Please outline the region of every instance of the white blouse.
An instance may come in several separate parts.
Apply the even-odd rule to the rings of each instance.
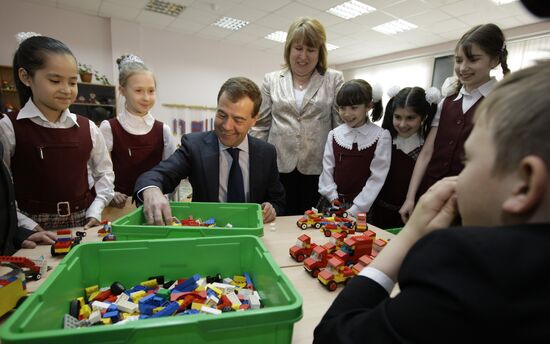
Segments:
[[[131,114],[125,108],[117,117],[117,119],[125,131],[133,135],[144,135],[148,133],[152,130],[155,120],[153,116],[149,113],[142,117]],[[164,145],[162,158],[163,160],[169,157],[176,149],[176,143],[169,126],[163,123],[163,141]],[[113,147],[113,135],[109,121],[103,121],[100,125],[100,129],[103,135],[108,151],[111,152]]]
[[[410,152],[423,145],[424,141],[418,133],[418,132],[413,135],[407,138],[404,138],[398,135],[393,141],[393,144],[396,145],[396,148],[402,151],[406,154],[409,154]]]
[[[353,205],[348,210],[354,217],[359,212],[368,212],[377,196],[383,186],[389,170],[391,162],[392,139],[389,132],[368,121],[366,124],[358,128],[351,128],[347,124],[343,124],[334,129],[329,132],[325,147],[323,159],[323,171],[319,180],[319,193],[325,197],[330,201],[338,198],[337,186],[334,181],[333,174],[336,163],[333,150],[333,139],[341,147],[351,150],[354,143],[357,143],[358,150],[363,150],[371,146],[377,142],[375,153],[370,165],[371,174],[367,180],[362,190],[353,201]]]
[[[103,137],[98,127],[90,120],[90,132],[92,144],[92,149],[88,163],[89,179],[93,177],[96,194],[96,197],[86,212],[86,217],[101,220],[101,214],[105,206],[109,204],[114,195],[114,174],[111,160],[107,151]],[[36,124],[48,128],[70,128],[74,126],[78,126],[75,114],[66,109],[55,123],[49,121],[36,106],[30,98],[29,100],[17,115],[17,120],[28,118]],[[10,166],[11,157],[15,154],[16,142],[14,130],[11,120],[6,116],[0,120],[0,139],[4,147],[4,160],[6,165]],[[18,214],[19,226],[33,230],[37,223],[21,214]]]
[[[496,85],[497,81],[493,76],[489,81],[482,85],[480,87],[469,92],[462,86],[457,96],[453,101],[457,101],[463,98],[462,105],[462,110],[464,114],[482,97],[486,97]],[[442,109],[445,98],[440,101],[440,102],[433,120],[430,127],[438,127],[439,125]]]

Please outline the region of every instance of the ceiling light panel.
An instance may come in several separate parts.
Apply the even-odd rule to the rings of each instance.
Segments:
[[[392,21],[373,27],[372,29],[378,32],[388,35],[393,35],[402,32],[414,29],[418,27],[417,25],[411,23],[401,19]]]
[[[273,32],[264,37],[265,38],[274,41],[282,43],[286,42],[287,32],[281,31],[276,31],[274,32]]]
[[[244,27],[250,23],[247,21],[242,20],[229,17],[223,17],[211,25],[213,25],[222,28],[234,31],[236,31]]]
[[[185,7],[179,4],[157,0],[149,0],[145,7],[145,11],[146,10],[175,17],[176,17],[182,12]]]
[[[326,12],[345,19],[351,19],[361,15],[369,13],[377,10],[373,7],[356,0],[350,0],[327,10]]]

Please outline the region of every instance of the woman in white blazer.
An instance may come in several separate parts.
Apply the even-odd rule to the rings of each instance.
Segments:
[[[319,198],[317,190],[319,177],[322,171],[322,161],[324,148],[328,132],[341,123],[335,103],[335,96],[343,81],[342,73],[328,68],[325,29],[317,19],[303,17],[298,19],[289,27],[284,52],[285,65],[283,69],[266,74],[262,86],[262,103],[256,125],[251,130],[250,135],[267,141],[276,147],[280,177],[286,192],[287,215],[301,214],[316,204]]]

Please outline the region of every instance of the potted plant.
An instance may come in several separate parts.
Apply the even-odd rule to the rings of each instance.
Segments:
[[[86,82],[87,83],[91,82],[92,78],[92,69],[90,65],[78,63],[78,69],[80,76],[82,82]]]

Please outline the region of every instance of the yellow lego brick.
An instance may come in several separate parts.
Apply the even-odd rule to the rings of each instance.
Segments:
[[[94,285],[86,288],[85,287],[86,297],[90,297],[91,294],[99,290],[99,286],[98,285]]]
[[[153,312],[153,314],[157,313],[164,309],[166,307],[159,307],[161,306],[154,308],[152,312]]]
[[[158,284],[156,279],[153,279],[139,283],[143,286],[150,288],[155,288],[159,285]]]
[[[207,289],[209,289],[215,292],[219,299],[223,293],[224,292],[220,289],[211,285],[207,285]]]
[[[77,298],[78,303],[79,301],[80,307],[81,307],[85,305],[84,297],[81,297]]]
[[[97,297],[99,295],[100,291],[99,290],[92,293],[91,294],[88,298],[89,303],[90,302],[94,300],[96,296]]]
[[[131,298],[134,303],[138,303],[139,300],[145,296],[146,296],[146,292],[142,290],[140,291],[138,291],[130,294]]]
[[[203,305],[202,303],[197,303],[193,302],[191,306],[191,310],[192,309],[200,311],[202,309]]]
[[[85,304],[82,306],[81,307],[79,312],[79,316],[81,316],[85,319],[88,319],[92,311],[89,305]]]
[[[101,321],[104,325],[108,325],[112,323],[111,318],[101,318]]]
[[[244,276],[240,275],[236,275],[233,277],[233,281],[237,283],[246,283],[246,278]]]

